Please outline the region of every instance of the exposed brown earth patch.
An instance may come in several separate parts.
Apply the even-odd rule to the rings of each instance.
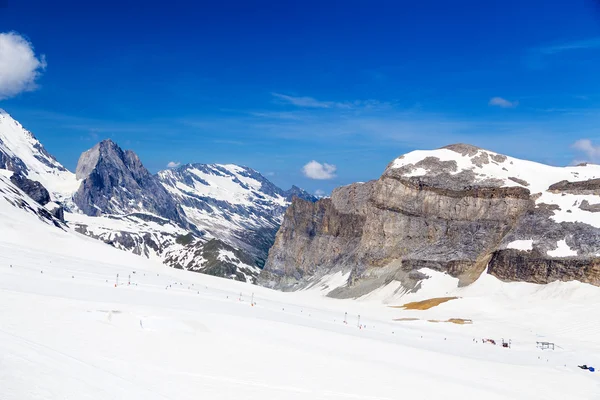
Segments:
[[[420,301],[416,302],[410,302],[405,304],[401,306],[391,306],[394,308],[401,308],[407,310],[427,310],[434,307],[451,300],[457,299],[457,297],[441,297],[437,298],[433,298]]]

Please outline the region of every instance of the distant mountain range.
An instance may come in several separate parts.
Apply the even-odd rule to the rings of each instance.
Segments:
[[[151,258],[156,258],[173,267],[245,281],[255,282],[265,262],[286,208],[295,196],[308,201],[317,201],[314,196],[294,186],[285,192],[252,168],[230,164],[188,164],[153,175],[145,168],[137,155],[131,150],[123,150],[111,140],[103,140],[81,155],[75,173],[70,172],[55,159],[31,133],[4,111],[0,110],[0,169],[10,171],[10,180],[58,220],[64,220],[64,226],[118,248]]]

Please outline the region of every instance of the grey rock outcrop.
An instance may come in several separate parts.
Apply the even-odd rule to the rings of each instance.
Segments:
[[[31,180],[25,177],[19,173],[14,173],[10,179],[13,184],[18,187],[30,197],[41,205],[45,205],[51,201],[50,195],[47,189],[40,183],[36,181]]]
[[[488,272],[493,275],[505,281],[520,281],[543,284],[555,281],[560,281],[577,280],[582,282],[600,286],[600,257],[560,259],[556,259],[550,258],[546,255],[537,251],[525,252],[511,249],[509,250],[500,250],[494,253],[489,265]]]

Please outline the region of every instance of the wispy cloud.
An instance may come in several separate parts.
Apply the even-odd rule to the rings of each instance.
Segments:
[[[285,102],[299,107],[318,108],[330,108],[336,106],[335,102],[320,101],[314,98],[306,96],[298,97],[291,96],[283,94],[273,92],[271,95]]]
[[[321,198],[325,196],[326,194],[326,192],[320,189],[316,189],[314,193],[316,197]]]
[[[536,50],[540,53],[546,55],[552,55],[560,53],[567,51],[574,50],[595,49],[600,48],[600,37],[595,37],[597,38],[593,38],[575,41],[565,42],[546,46],[538,47]]]
[[[571,41],[567,41],[530,48],[525,55],[523,61],[530,69],[542,69],[547,66],[551,59],[559,57],[560,54],[567,53],[571,56],[574,51],[596,50],[600,49],[600,36],[586,39]]]
[[[312,97],[306,96],[297,97],[273,92],[270,95],[285,103],[304,108],[332,109],[349,110],[366,109],[364,110],[381,109],[387,109],[392,108],[395,104],[388,102],[383,102],[374,99],[345,101],[322,101]],[[280,113],[281,118],[290,118],[290,113]]]
[[[510,101],[501,97],[494,97],[489,100],[488,105],[493,106],[495,106],[503,108],[514,108],[518,106],[519,102],[517,101]]]
[[[335,178],[335,173],[338,168],[334,165],[326,163],[320,163],[314,160],[312,160],[305,165],[302,169],[303,174],[308,178],[318,180],[327,180]]]
[[[171,161],[167,164],[167,168],[175,168],[181,165],[181,163],[179,162]]]

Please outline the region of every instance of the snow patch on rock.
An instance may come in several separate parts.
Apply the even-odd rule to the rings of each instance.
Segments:
[[[557,248],[554,250],[548,251],[547,254],[548,255],[552,257],[558,257],[556,258],[565,257],[577,256],[578,253],[570,248],[564,239],[557,242]]]
[[[529,251],[533,249],[533,240],[516,240],[509,243],[506,248],[509,249],[514,249],[524,251]]]

